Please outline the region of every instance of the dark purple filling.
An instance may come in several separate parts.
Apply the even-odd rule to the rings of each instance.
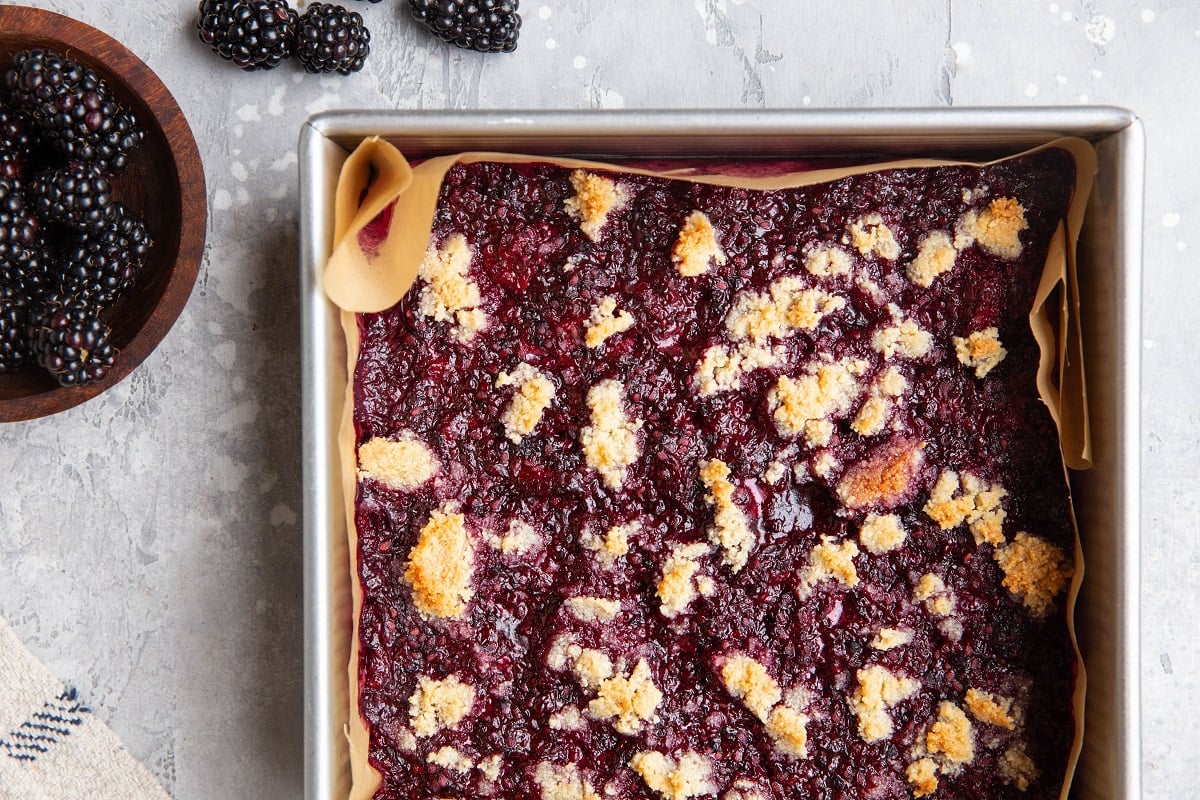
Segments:
[[[562,209],[572,192],[568,171],[552,166],[479,164],[452,168],[443,185],[433,231],[435,243],[464,233],[475,252],[470,274],[481,288],[490,326],[468,345],[416,311],[419,285],[391,310],[359,316],[362,346],[355,372],[357,441],[410,430],[432,447],[444,469],[416,492],[397,492],[371,480],[359,483],[356,515],[364,602],[360,621],[362,713],[371,731],[370,760],[385,778],[376,798],[414,800],[481,797],[479,771],[463,774],[427,763],[427,754],[447,744],[475,759],[503,755],[495,797],[540,799],[533,772],[541,761],[578,765],[600,793],[611,782],[621,798],[658,798],[626,765],[638,750],[696,751],[709,758],[719,796],[737,779],[749,779],[764,798],[896,798],[912,796],[904,771],[943,699],[958,703],[970,686],[1015,699],[1025,716],[1015,732],[974,721],[976,758],[956,775],[939,775],[938,798],[1057,798],[1075,728],[1071,702],[1076,667],[1061,594],[1046,617],[1035,618],[1005,591],[990,545],[978,546],[964,525],[944,532],[921,510],[940,469],[966,471],[1007,488],[1005,535],[1027,530],[1073,553],[1068,493],[1054,425],[1034,386],[1038,353],[1027,316],[1051,237],[1070,202],[1074,167],[1067,153],[1051,150],[986,168],[896,169],[795,190],[759,192],[621,175],[633,198],[592,243]],[[873,211],[881,214],[903,249],[895,263],[861,256],[849,245],[856,275],[867,275],[935,340],[929,357],[900,363],[909,380],[896,432],[861,438],[842,420],[830,446],[844,467],[901,440],[925,443],[925,464],[909,501],[895,509],[910,536],[897,552],[857,557],[858,587],[826,581],[802,600],[796,586],[821,535],[856,540],[862,517],[842,510],[833,489],[842,470],[800,483],[790,472],[775,486],[757,478],[791,439],[780,436],[767,411],[767,393],[781,374],[795,375],[819,353],[872,359],[871,336],[890,316],[885,306],[845,279],[813,278],[801,266],[805,243],[839,243],[848,222]],[[728,340],[723,322],[739,291],[764,288],[786,274],[845,295],[847,308],[786,340],[786,364],[745,376],[740,391],[700,397],[691,378],[705,349]],[[635,736],[621,736],[609,722],[590,721],[583,731],[551,730],[546,720],[568,703],[585,709],[592,696],[570,675],[544,666],[549,643],[562,633],[633,663],[644,656],[664,697],[656,720]],[[679,542],[706,541],[714,517],[698,475],[698,462],[724,459],[738,487],[734,498],[757,528],[758,540],[746,567],[734,576],[717,553],[700,561],[717,589],[670,622],[660,614],[656,588],[667,553]],[[403,577],[409,552],[433,509],[457,499],[477,540],[473,600],[461,621],[430,621],[418,615]],[[1019,198],[1029,222],[1020,259],[1005,262],[971,246],[928,290],[910,283],[903,272],[924,232],[946,230],[969,208],[962,191],[984,186],[987,198]],[[783,687],[803,686],[810,695],[807,758],[783,759],[757,719],[721,685],[719,657],[736,651],[754,656]],[[627,412],[643,421],[640,456],[620,491],[609,490],[585,463],[578,432],[589,423],[587,388],[608,377],[624,381]],[[398,746],[418,677],[452,674],[478,690],[474,710],[458,727],[421,740],[413,753]],[[857,668],[877,663],[922,681],[918,693],[891,709],[895,734],[886,741],[863,743],[849,701]],[[554,380],[558,394],[534,432],[517,445],[507,440],[501,420],[513,391],[494,388],[495,377],[522,360]],[[697,208],[710,217],[729,261],[698,278],[681,278],[669,257],[682,220]],[[983,381],[957,362],[951,337],[996,325],[1008,355]],[[916,580],[929,571],[944,577],[956,597],[962,637],[953,641],[911,597]],[[580,531],[599,532],[636,518],[643,526],[617,570],[606,573],[580,542]],[[582,332],[593,305],[612,294],[638,323],[596,350],[584,347]],[[508,558],[482,542],[515,517],[532,523],[548,544],[534,554]],[[575,622],[560,605],[576,594],[623,599],[624,612],[601,627]],[[1025,793],[999,779],[997,761],[1019,739],[1041,774]],[[880,627],[908,628],[912,644],[882,653],[866,645]]]

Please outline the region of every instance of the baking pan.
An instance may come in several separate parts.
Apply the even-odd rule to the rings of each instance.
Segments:
[[[306,800],[346,798],[350,784],[344,732],[349,706],[346,677],[351,631],[350,569],[336,442],[346,379],[345,346],[336,311],[321,292],[320,273],[331,246],[334,189],[341,166],[354,146],[367,136],[381,135],[413,159],[471,149],[599,158],[877,156],[880,160],[906,156],[981,158],[1016,152],[1064,136],[1082,136],[1095,144],[1100,166],[1079,245],[1079,277],[1095,468],[1071,475],[1087,569],[1076,611],[1079,638],[1088,675],[1085,739],[1071,796],[1084,800],[1133,800],[1140,797],[1139,632],[1139,363],[1144,147],[1142,124],[1131,112],[1106,106],[1065,108],[895,109],[826,111],[500,112],[329,112],[312,117],[300,137],[303,394]]]

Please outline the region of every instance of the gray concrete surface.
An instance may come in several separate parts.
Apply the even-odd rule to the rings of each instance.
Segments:
[[[307,76],[290,64],[269,73],[244,74],[218,60],[194,38],[194,0],[30,0],[95,25],[124,41],[162,77],[191,120],[205,162],[212,209],[206,258],[190,305],[161,347],[133,376],[98,400],[50,419],[0,427],[0,612],[59,676],[78,685],[87,701],[178,798],[297,798],[302,786],[300,441],[298,328],[296,138],[306,116],[330,108],[834,107],[1117,103],[1143,116],[1149,141],[1144,302],[1143,620],[1144,784],[1146,798],[1197,797],[1190,757],[1200,750],[1200,726],[1188,721],[1200,703],[1200,487],[1199,371],[1190,367],[1200,335],[1200,278],[1194,268],[1192,223],[1200,220],[1200,173],[1193,147],[1200,117],[1194,88],[1200,80],[1200,3],[1160,0],[1012,0],[1006,2],[831,0],[524,0],[521,45],[514,55],[485,57],[436,44],[409,21],[403,1],[353,2],[372,28],[374,50],[365,73],[349,78]]]

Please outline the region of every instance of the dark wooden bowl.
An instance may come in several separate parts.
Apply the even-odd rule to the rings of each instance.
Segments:
[[[92,398],[123,379],[147,357],[167,333],[185,305],[197,277],[205,239],[207,206],[203,169],[195,140],[180,107],[156,75],[130,50],[102,32],[69,17],[30,7],[0,5],[0,74],[7,70],[12,54],[31,47],[55,50],[90,68],[104,78],[123,105],[134,112],[145,132],[144,142],[132,154],[126,171],[112,180],[114,196],[143,215],[154,242],[139,281],[104,315],[112,328],[112,341],[121,351],[106,378],[83,387],[60,387],[50,374],[36,366],[0,375],[0,422],[26,420],[57,413]]]

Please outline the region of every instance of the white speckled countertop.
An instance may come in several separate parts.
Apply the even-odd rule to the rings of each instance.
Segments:
[[[88,404],[46,420],[0,426],[0,612],[53,671],[70,683],[178,798],[298,798],[302,791],[301,539],[296,140],[306,116],[325,109],[802,107],[1105,104],[1128,106],[1144,118],[1148,142],[1143,363],[1142,666],[1144,795],[1148,798],[1196,797],[1190,757],[1200,750],[1200,726],[1179,721],[1200,703],[1200,532],[1199,372],[1185,367],[1200,336],[1200,275],[1192,266],[1190,223],[1200,219],[1200,167],[1190,142],[1200,126],[1200,108],[1189,90],[1200,82],[1200,4],[1186,0],[1012,0],[1008,2],[792,0],[524,0],[521,44],[516,54],[483,56],[438,45],[409,20],[404,1],[354,2],[374,34],[367,70],[351,78],[307,76],[290,64],[271,72],[244,74],[216,58],[194,37],[195,0],[26,0],[96,25],[125,42],[153,68],[176,96],[194,129],[206,167],[211,203],[207,250],[197,287],[180,321],[152,357],[120,386]]]

